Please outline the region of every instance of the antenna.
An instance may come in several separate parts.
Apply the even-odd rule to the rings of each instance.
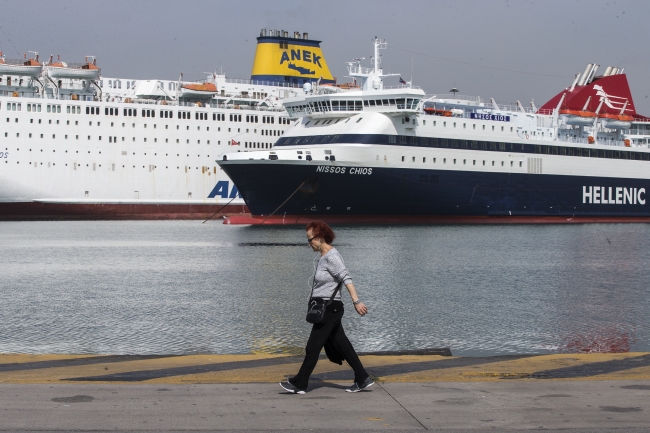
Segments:
[[[412,62],[411,75],[409,85],[409,87],[412,87],[413,79],[413,70],[414,60],[412,56]]]
[[[454,94],[454,100],[456,96],[457,95],[455,94],[459,92],[459,91],[455,86],[449,91]]]

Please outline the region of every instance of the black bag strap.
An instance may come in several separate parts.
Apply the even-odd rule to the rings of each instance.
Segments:
[[[326,305],[327,306],[329,306],[333,301],[337,293],[341,288],[342,284],[343,286],[343,281],[341,281],[331,296],[329,300]]]

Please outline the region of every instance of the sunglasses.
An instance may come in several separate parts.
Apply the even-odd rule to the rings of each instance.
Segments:
[[[315,236],[311,238],[308,238],[308,245],[311,245],[311,242],[317,237]]]

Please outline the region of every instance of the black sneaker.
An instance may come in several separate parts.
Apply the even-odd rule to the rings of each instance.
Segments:
[[[305,390],[298,389],[298,388],[293,385],[287,380],[288,381],[282,382],[281,381],[280,386],[287,391],[291,393],[298,394],[305,394]]]
[[[353,384],[350,388],[346,389],[346,392],[358,392],[371,386],[375,383],[373,379],[369,376],[369,377],[365,379],[363,383],[359,385],[355,381]]]

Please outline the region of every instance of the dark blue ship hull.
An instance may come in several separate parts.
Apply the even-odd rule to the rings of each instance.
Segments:
[[[435,222],[469,221],[493,218],[495,222],[512,220],[517,222],[586,221],[602,222],[617,221],[650,222],[650,203],[646,204],[646,191],[650,191],[650,180],[639,179],[568,176],[541,174],[519,174],[422,169],[384,168],[380,167],[366,168],[302,162],[298,164],[279,161],[223,161],[220,165],[238,188],[253,216],[275,215],[274,219],[300,217],[330,219],[338,221]]]

